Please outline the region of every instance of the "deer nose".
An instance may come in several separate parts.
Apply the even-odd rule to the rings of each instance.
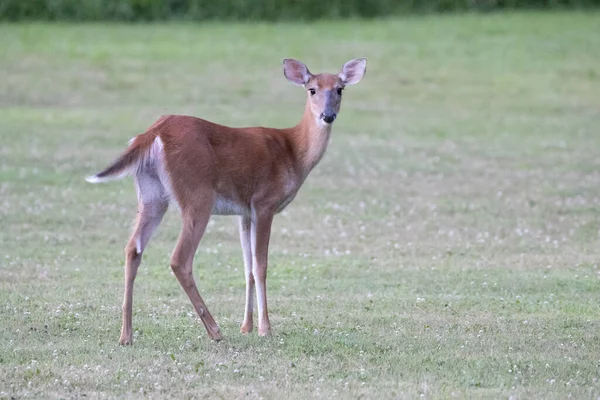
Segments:
[[[322,113],[321,115],[321,119],[326,123],[332,123],[336,118],[336,114],[334,113]]]

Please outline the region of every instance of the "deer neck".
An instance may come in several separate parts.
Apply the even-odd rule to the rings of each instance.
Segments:
[[[316,119],[311,110],[308,99],[302,119],[295,127],[290,130],[296,161],[296,168],[303,181],[306,177],[322,158],[327,148],[329,142],[331,131],[331,124],[326,124]]]

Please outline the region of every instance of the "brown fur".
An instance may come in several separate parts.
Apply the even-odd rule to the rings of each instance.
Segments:
[[[339,111],[343,85],[356,83],[364,74],[366,62],[363,58],[346,63],[340,75],[326,74],[312,75],[303,64],[294,60],[284,60],[284,72],[289,81],[304,86],[308,93],[304,114],[299,124],[292,128],[280,129],[259,127],[231,128],[191,116],[171,115],[161,117],[144,133],[136,137],[125,152],[112,165],[89,180],[96,183],[131,171],[135,176],[139,202],[138,218],[134,232],[126,247],[125,288],[120,344],[130,344],[132,340],[131,320],[133,284],[143,251],[168,206],[168,197],[172,195],[180,207],[182,215],[182,230],[171,259],[171,268],[188,296],[211,338],[219,341],[222,337],[218,327],[199,294],[192,273],[193,258],[211,213],[240,214],[240,238],[244,255],[246,282],[246,308],[241,331],[246,333],[252,330],[253,291],[256,286],[259,316],[259,335],[270,335],[266,298],[266,276],[269,238],[273,216],[291,202],[307,176],[324,154],[330,137],[331,124],[324,122],[324,115],[334,119]],[[158,138],[162,147],[152,152]]]

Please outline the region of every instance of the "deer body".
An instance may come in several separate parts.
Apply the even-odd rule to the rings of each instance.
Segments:
[[[132,307],[133,285],[143,251],[171,202],[175,202],[181,211],[182,227],[179,239],[171,258],[171,268],[188,296],[211,338],[215,340],[223,339],[219,329],[198,291],[192,275],[192,265],[195,252],[211,215],[238,215],[241,246],[244,260],[246,284],[246,306],[241,331],[248,334],[253,328],[254,291],[256,290],[259,335],[270,335],[270,326],[267,313],[266,278],[269,239],[273,216],[284,209],[294,198],[307,176],[322,157],[328,145],[332,123],[339,110],[342,86],[358,82],[365,73],[366,59],[357,59],[347,62],[339,75],[327,74],[312,75],[303,63],[287,59],[284,63],[284,73],[291,82],[305,86],[309,93],[303,117],[296,127],[284,129],[258,127],[244,128],[232,128],[189,116],[171,115],[161,117],[144,133],[134,138],[124,153],[111,166],[87,180],[93,183],[116,179],[130,174],[134,175],[138,199],[138,215],[134,231],[125,249],[125,289],[120,344],[132,344]]]

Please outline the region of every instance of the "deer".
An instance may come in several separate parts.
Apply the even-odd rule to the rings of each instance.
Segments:
[[[294,127],[282,129],[262,127],[234,128],[186,115],[163,115],[143,133],[131,139],[127,148],[115,161],[99,173],[85,179],[91,183],[105,182],[133,175],[138,201],[138,210],[133,232],[125,247],[124,292],[120,345],[131,345],[133,341],[132,324],[133,287],[143,252],[171,203],[175,203],[181,214],[181,230],[170,260],[171,270],[190,300],[210,339],[220,341],[223,335],[200,294],[193,276],[193,264],[195,253],[204,234],[211,215],[237,215],[239,220],[239,233],[245,273],[245,310],[240,332],[248,335],[253,329],[254,293],[258,312],[258,336],[272,335],[268,314],[266,285],[269,243],[273,218],[291,202],[309,174],[322,158],[328,146],[333,122],[339,113],[344,87],[360,82],[366,72],[366,57],[345,62],[339,74],[312,74],[304,63],[293,59],[283,59],[283,73],[288,81],[305,89],[308,96],[301,121]]]

